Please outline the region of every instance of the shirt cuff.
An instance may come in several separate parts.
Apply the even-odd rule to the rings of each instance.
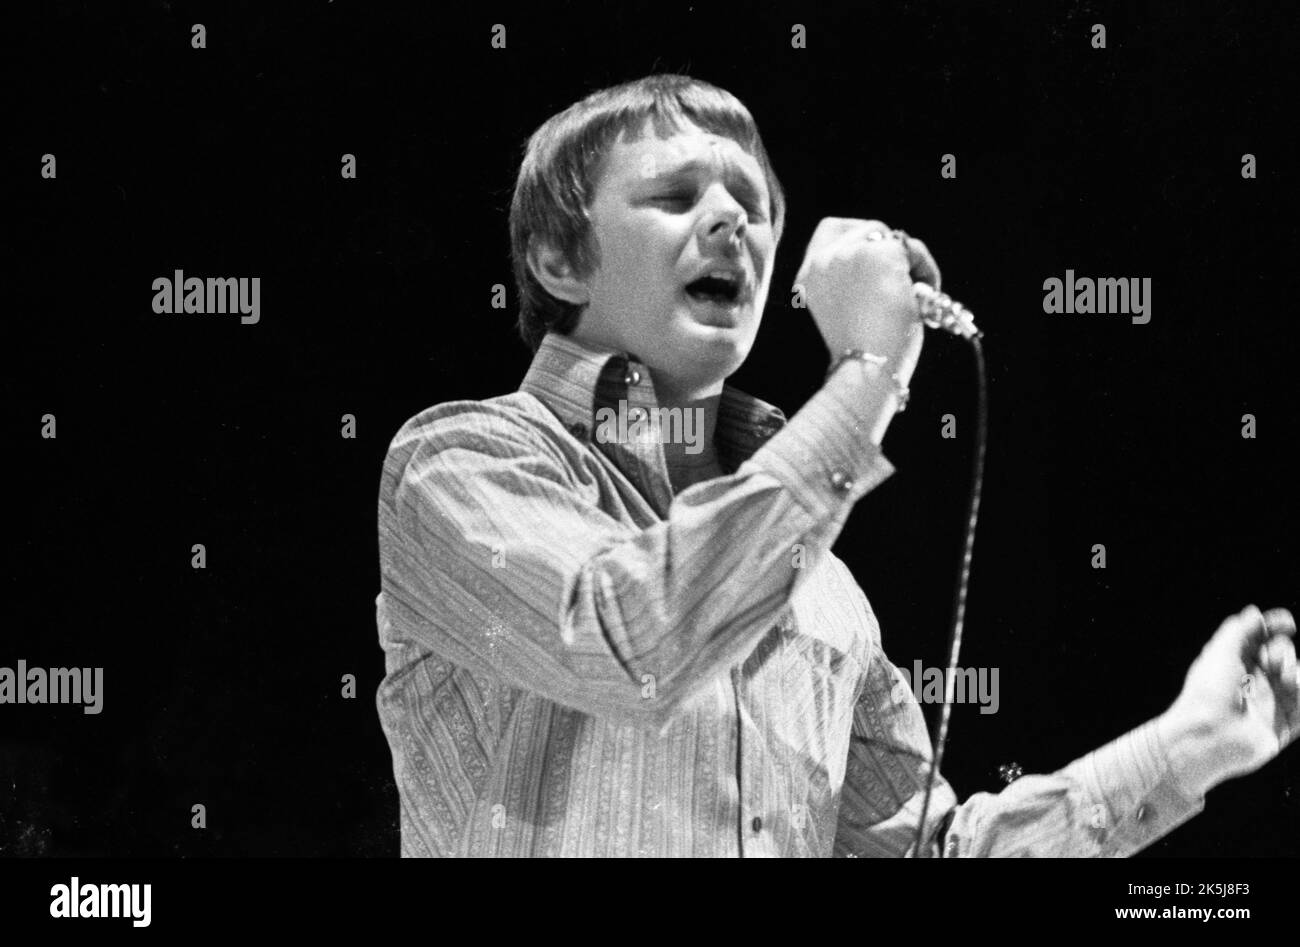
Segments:
[[[870,422],[864,415],[863,405],[868,397],[868,384],[863,372],[837,372],[803,407],[786,426],[769,440],[751,459],[772,472],[791,488],[798,501],[819,521],[834,517],[890,477],[896,470],[869,436]]]
[[[1081,775],[1090,802],[1082,815],[1096,845],[1095,855],[1099,857],[1126,857],[1151,845],[1202,811],[1205,805],[1204,796],[1190,798],[1184,794],[1158,735],[1156,720],[1152,720],[1089,754],[1080,761]]]

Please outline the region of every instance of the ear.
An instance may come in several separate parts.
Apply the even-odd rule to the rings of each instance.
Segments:
[[[528,266],[534,277],[548,293],[558,299],[577,305],[586,305],[591,298],[585,281],[576,276],[568,262],[560,251],[539,241],[534,241],[527,255]]]

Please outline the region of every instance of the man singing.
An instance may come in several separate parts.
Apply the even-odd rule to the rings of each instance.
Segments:
[[[382,590],[375,604],[387,673],[376,698],[400,794],[403,856],[900,856],[912,853],[932,748],[920,707],[894,698],[901,675],[882,650],[879,623],[852,573],[829,551],[852,507],[894,471],[879,447],[893,415],[902,409],[923,342],[913,282],[939,283],[939,271],[923,243],[874,220],[824,219],[812,237],[797,281],[830,354],[827,381],[793,418],[725,383],[749,354],[762,315],[784,219],[784,197],[749,111],[727,91],[682,76],[658,75],[595,93],[545,122],[529,139],[509,215],[522,335],[536,353],[518,392],[433,406],[407,421],[390,444],[378,500]],[[1167,712],[1050,775],[1026,775],[997,794],[979,793],[962,802],[939,776],[922,832],[924,856],[1132,855],[1199,812],[1210,787],[1272,759],[1300,727],[1292,615],[1249,608],[1224,622],[1189,671],[1183,691]],[[704,437],[692,449],[655,422],[665,411],[698,416]],[[614,437],[598,418],[617,412],[643,422]]]

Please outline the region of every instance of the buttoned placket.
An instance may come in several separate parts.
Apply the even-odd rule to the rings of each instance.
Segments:
[[[738,830],[741,857],[756,854],[773,854],[775,841],[773,833],[777,823],[790,818],[790,814],[779,814],[767,811],[771,801],[763,782],[768,762],[764,756],[767,748],[763,728],[771,723],[765,717],[757,718],[749,711],[748,695],[749,687],[741,666],[732,669],[731,677],[736,706],[737,769],[736,774],[739,791]],[[797,628],[794,612],[787,607],[772,627],[773,634],[792,634]],[[805,799],[797,797],[788,800],[795,805],[803,805]]]
[[[741,858],[764,849],[764,833],[771,837],[770,814],[765,813],[766,796],[761,785],[762,773],[762,735],[755,732],[757,724],[746,725],[746,684],[741,666],[732,669],[731,676],[736,722],[736,779],[738,790],[737,831]],[[781,430],[782,419],[774,415],[750,427],[750,433],[757,439],[756,449]],[[793,613],[786,611],[774,626],[774,630],[793,631],[794,623]]]
[[[745,680],[741,667],[734,667],[731,672],[736,726],[735,730],[736,748],[736,781],[738,789],[737,832],[740,857],[745,857],[754,851],[764,828],[764,822],[761,810],[763,795],[757,781],[762,778],[760,768],[757,764],[761,747],[752,737],[753,723],[747,721]]]
[[[740,857],[768,850],[773,826],[769,814],[763,811],[766,798],[763,785],[763,738],[758,725],[746,708],[747,685],[740,666],[731,669],[728,697],[735,722],[732,737],[735,741],[737,835]],[[623,446],[633,463],[623,472],[661,515],[665,515],[672,500],[672,490],[660,437],[649,436],[643,441],[629,438]],[[627,407],[628,431],[641,418],[652,420],[650,413],[659,409],[648,369],[629,355],[623,355],[609,370],[615,372]],[[754,449],[760,446],[781,430],[785,419],[774,413],[760,421],[745,426],[756,441]],[[594,414],[592,427],[579,431],[581,423],[570,426],[576,436],[582,437],[589,432],[594,442],[598,431]],[[786,612],[774,628],[793,629],[793,615]],[[608,406],[618,410],[618,404]]]
[[[661,516],[665,516],[672,501],[672,491],[662,445],[659,438],[664,434],[653,427],[659,408],[648,369],[629,355],[622,355],[619,366],[622,398],[627,408],[627,429],[629,433],[636,424],[650,425],[644,428],[647,433],[644,439],[629,438],[624,446],[634,461],[633,469],[627,472],[637,487]],[[612,406],[617,412],[621,406]]]

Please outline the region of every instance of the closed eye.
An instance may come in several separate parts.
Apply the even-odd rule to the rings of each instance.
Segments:
[[[650,199],[653,203],[674,205],[685,208],[693,205],[696,199],[695,194],[688,192],[676,192],[654,196]],[[745,208],[750,221],[757,224],[767,223],[768,219],[766,214],[752,203],[746,202]]]

